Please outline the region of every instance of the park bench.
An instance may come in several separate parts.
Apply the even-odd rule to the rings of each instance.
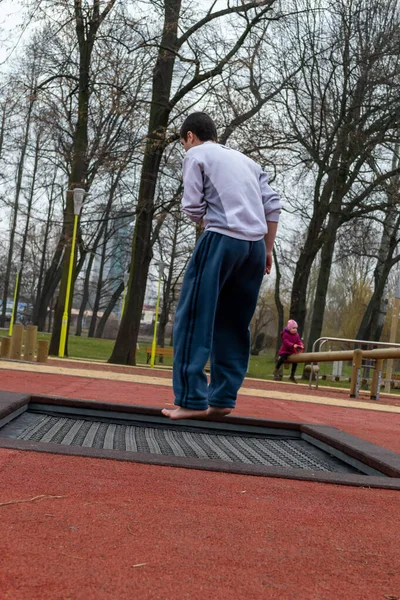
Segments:
[[[173,357],[173,348],[167,347],[168,348],[156,347],[155,357],[159,357],[158,358],[161,363],[162,361],[163,360],[160,361],[160,357],[169,356]],[[149,364],[151,357],[152,351],[152,347],[147,345],[146,349],[147,357],[146,363]],[[207,361],[205,368],[206,372],[210,370],[210,361]]]
[[[156,349],[155,356],[156,358],[157,356],[160,361],[160,357],[169,356],[173,357],[173,348],[167,347],[168,348],[157,347]],[[150,361],[152,352],[152,347],[147,345],[146,349],[147,357],[147,365]]]

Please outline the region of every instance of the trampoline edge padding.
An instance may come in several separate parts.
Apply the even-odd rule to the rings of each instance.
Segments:
[[[286,468],[209,459],[177,456],[99,448],[82,447],[13,439],[2,436],[0,428],[0,448],[60,454],[93,458],[102,458],[165,466],[196,469],[236,474],[290,479],[395,490],[400,490],[400,455],[327,425],[315,425],[297,422],[275,421],[245,417],[230,416],[212,421],[201,419],[201,425],[220,423],[222,429],[224,424],[234,426],[279,429],[295,432],[344,453],[374,470],[379,471],[383,475],[328,472],[296,468]],[[0,420],[8,420],[13,413],[18,414],[29,408],[29,404],[52,407],[65,407],[71,412],[74,408],[147,416],[151,418],[160,417],[160,408],[51,397],[41,396],[30,396],[0,391]],[[182,427],[182,421],[173,424],[174,428]],[[200,424],[200,419],[195,422]]]
[[[31,399],[30,395],[0,390],[0,421],[15,411],[28,405]]]

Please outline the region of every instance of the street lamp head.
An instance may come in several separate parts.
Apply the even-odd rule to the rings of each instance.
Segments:
[[[83,204],[85,195],[87,195],[87,192],[82,188],[74,188],[73,192],[74,212],[75,215],[79,215]]]
[[[165,267],[165,263],[162,261],[160,261],[159,264],[159,278],[161,279],[163,276],[164,269]]]
[[[129,272],[125,272],[123,278],[124,283],[124,287],[127,287],[129,280]]]

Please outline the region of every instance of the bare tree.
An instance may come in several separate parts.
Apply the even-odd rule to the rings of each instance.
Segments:
[[[367,5],[361,0],[348,3],[341,0],[333,5],[323,2],[312,6],[321,10],[308,10],[301,16],[295,15],[287,25],[286,35],[295,41],[283,64],[285,74],[288,61],[304,61],[300,75],[292,80],[283,94],[277,121],[284,134],[280,147],[291,148],[297,162],[303,165],[304,180],[312,190],[311,202],[295,205],[298,219],[302,218],[307,225],[307,230],[294,275],[290,314],[299,322],[300,330],[304,328],[306,313],[306,291],[311,268],[317,254],[321,250],[319,275],[315,295],[311,328],[308,344],[309,348],[321,332],[325,303],[337,232],[342,225],[357,216],[370,213],[385,206],[376,190],[398,173],[385,159],[385,144],[392,139],[398,123],[399,107],[399,61],[396,49],[399,35],[399,18],[396,2],[392,1],[383,4],[377,0]],[[377,176],[369,166],[372,159],[379,160],[382,172]],[[297,3],[309,9],[312,5],[306,1]]]
[[[91,62],[94,45],[101,26],[115,4],[116,0],[109,0],[100,12],[100,0],[94,0],[91,8],[83,5],[82,0],[74,0],[74,13],[76,33],[79,51],[78,105],[74,135],[71,168],[68,185],[68,190],[72,190],[76,187],[85,187],[88,167],[88,142],[89,108],[91,92]],[[49,350],[50,354],[57,354],[60,341],[62,318],[65,309],[67,285],[74,217],[73,191],[67,193],[66,206],[64,217],[64,250],[62,268],[62,275],[57,305],[55,313],[53,330]],[[71,293],[70,305],[67,309],[69,315],[72,302],[72,295]]]
[[[157,337],[157,345],[161,347],[165,347],[165,342],[166,328],[171,316],[172,310],[176,303],[177,299],[177,292],[180,287],[185,269],[192,253],[195,238],[193,225],[187,222],[180,210],[175,210],[165,222],[158,236],[156,247],[157,255],[165,266],[165,275],[163,283],[161,309]]]
[[[396,175],[382,185],[387,198],[387,207],[382,216],[382,228],[379,245],[376,252],[376,265],[374,271],[374,290],[364,314],[356,336],[359,339],[369,339],[378,341],[382,334],[388,307],[388,294],[387,283],[390,272],[393,267],[400,259],[398,252],[398,244],[400,240],[400,214],[399,209],[400,175]],[[399,168],[399,144],[397,143],[393,149],[392,170],[394,171]],[[365,249],[367,254],[371,255],[374,247],[372,244],[372,248]],[[379,173],[376,163],[372,167]]]
[[[28,100],[24,122],[24,129],[22,137],[17,168],[15,193],[14,202],[12,208],[12,218],[11,222],[7,263],[4,281],[2,305],[2,309],[0,319],[0,326],[4,328],[9,289],[10,277],[14,251],[14,240],[16,231],[23,177],[25,165],[25,160],[28,146],[33,108],[36,98],[34,89],[36,84],[39,69],[37,51],[37,45],[34,40],[33,44],[29,50],[30,60],[28,64],[27,83],[25,87],[25,92]]]
[[[110,362],[125,364],[135,364],[135,352],[149,267],[152,256],[151,237],[155,193],[162,155],[168,142],[167,131],[172,111],[182,105],[183,100],[190,104],[193,91],[221,74],[226,66],[235,56],[254,27],[269,15],[275,0],[260,0],[227,7],[218,11],[213,11],[215,1],[204,16],[189,26],[179,35],[183,25],[181,11],[181,0],[164,0],[162,4],[164,22],[153,72],[150,113],[139,188],[136,225],[133,239],[131,268],[128,292],[126,300],[127,309],[124,313]],[[203,54],[195,35],[200,33],[206,29],[207,25],[221,18],[235,15],[239,17],[236,23],[236,36],[229,50],[216,56],[210,68],[210,57]],[[173,84],[177,58],[182,71],[185,64],[189,64],[189,71],[185,71],[185,76],[180,85]],[[240,19],[244,26],[239,30]],[[202,67],[201,58],[206,63]]]
[[[42,136],[42,132],[39,128],[36,134],[36,139],[34,151],[33,168],[26,212],[26,219],[24,231],[22,238],[21,252],[20,257],[20,275],[18,280],[18,284],[15,295],[15,302],[18,307],[20,292],[23,281],[24,265],[31,220],[31,215],[37,176],[39,161]]]

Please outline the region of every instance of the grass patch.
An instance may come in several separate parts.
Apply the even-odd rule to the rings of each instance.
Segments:
[[[72,359],[74,358],[107,361],[110,357],[115,344],[115,340],[82,337],[71,335],[68,339],[68,358]],[[136,355],[138,363],[146,364],[147,356],[146,347],[151,346],[149,342],[139,342],[139,348]],[[50,340],[52,334],[44,333],[39,333],[37,339]],[[172,357],[164,357],[164,365],[172,366]],[[158,357],[155,362],[158,364]]]

